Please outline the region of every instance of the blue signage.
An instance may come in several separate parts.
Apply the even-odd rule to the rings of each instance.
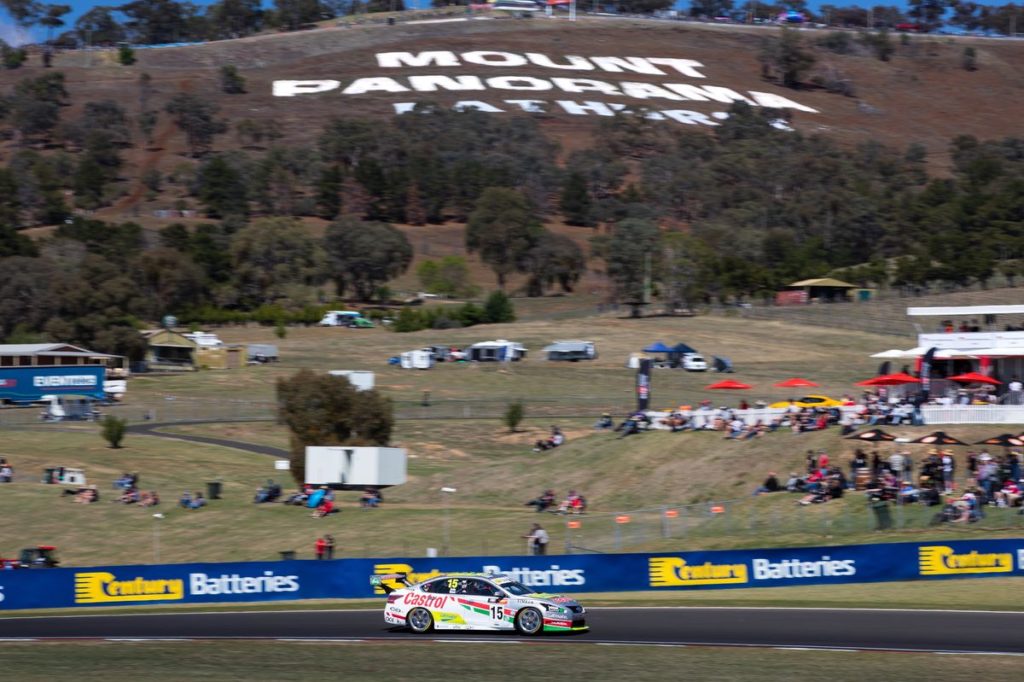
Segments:
[[[800,548],[722,551],[692,551],[638,554],[352,559],[329,561],[298,561],[140,565],[0,571],[0,610],[150,604],[241,602],[335,598],[370,598],[384,593],[370,584],[369,576],[404,572],[415,582],[448,572],[503,572],[540,592],[609,592],[739,588],[1024,575],[1024,539],[1001,540],[971,540]]]
[[[0,368],[0,398],[12,402],[33,402],[41,400],[45,395],[65,395],[88,396],[101,400],[105,397],[104,384],[106,373],[105,367],[94,365],[82,365],[80,366],[55,366],[9,367]]]

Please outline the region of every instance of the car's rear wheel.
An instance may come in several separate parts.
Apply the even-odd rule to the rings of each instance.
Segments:
[[[529,607],[521,610],[517,613],[515,620],[515,625],[516,629],[520,634],[530,636],[535,635],[541,632],[543,628],[543,617],[539,610],[535,608]]]
[[[407,617],[407,622],[408,626],[414,633],[421,634],[429,632],[433,627],[433,618],[430,612],[424,608],[417,607],[410,611]]]

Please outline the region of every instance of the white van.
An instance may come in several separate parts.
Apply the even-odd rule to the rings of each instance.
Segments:
[[[350,326],[355,319],[362,317],[361,313],[354,311],[334,310],[336,311],[327,311],[319,323],[319,326]]]
[[[682,357],[682,366],[685,371],[707,371],[708,367],[706,360],[699,353],[685,353]]]

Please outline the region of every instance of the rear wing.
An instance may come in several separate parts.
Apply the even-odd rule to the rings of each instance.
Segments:
[[[382,589],[385,594],[390,594],[397,589],[390,586],[384,581],[392,581],[400,583],[406,586],[410,586],[407,573],[394,573],[392,574],[386,574],[374,575],[370,577],[370,582],[371,586]]]

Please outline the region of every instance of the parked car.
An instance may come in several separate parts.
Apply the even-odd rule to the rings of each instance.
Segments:
[[[697,353],[684,353],[681,359],[681,365],[684,370],[689,371],[707,371],[708,365],[703,356]]]
[[[828,408],[839,407],[843,404],[841,401],[822,395],[808,395],[796,400],[795,403],[797,407],[804,408]],[[787,400],[773,403],[768,406],[771,408],[786,408],[790,406],[790,402]]]

